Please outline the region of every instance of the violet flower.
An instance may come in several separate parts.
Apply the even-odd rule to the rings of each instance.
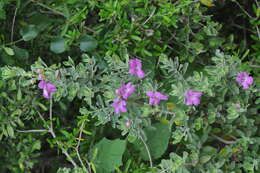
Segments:
[[[200,104],[200,97],[204,94],[201,92],[190,90],[189,90],[184,94],[185,100],[185,104],[188,105],[196,105]]]
[[[130,82],[126,85],[121,85],[120,88],[116,90],[116,94],[122,95],[121,96],[125,99],[126,99],[130,96],[135,92],[135,89],[131,82]]]
[[[39,74],[37,78],[40,80],[43,80],[44,79],[44,75],[43,74]]]
[[[129,62],[129,73],[132,74],[136,75],[137,77],[141,79],[144,78],[145,74],[143,70],[142,69],[142,65],[141,60],[137,59],[130,59]]]
[[[51,97],[51,95],[52,93],[57,91],[57,90],[54,84],[51,83],[43,80],[39,82],[38,87],[42,89],[43,89],[43,97],[47,98],[45,99],[50,99]]]
[[[237,72],[236,82],[238,83],[245,89],[249,88],[249,87],[253,82],[253,78],[250,76],[245,72],[239,72],[238,74]]]
[[[149,100],[149,104],[154,105],[158,105],[160,102],[160,100],[168,100],[168,97],[164,95],[159,92],[155,92],[149,91],[145,93],[147,94],[146,95],[150,97]]]
[[[122,112],[127,112],[126,104],[125,100],[118,98],[114,99],[113,105],[112,103],[111,106],[114,107],[114,110],[116,114],[120,114]]]
[[[241,105],[239,104],[235,104],[235,105],[237,109],[241,108]]]

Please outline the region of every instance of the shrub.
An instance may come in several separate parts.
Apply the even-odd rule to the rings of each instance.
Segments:
[[[195,1],[188,0],[170,1],[123,0],[119,1],[74,0],[64,1],[39,1],[29,0],[24,3],[5,0],[0,3],[0,18],[3,22],[0,43],[0,62],[3,66],[0,70],[0,137],[2,150],[0,154],[0,172],[38,172],[42,170],[61,173],[70,172],[94,172],[99,173],[116,172],[120,173],[131,172],[137,173],[150,172],[257,172],[259,160],[259,120],[258,114],[259,94],[258,59],[259,51],[257,42],[260,38],[258,25],[259,11],[259,3],[255,1],[252,8],[238,1],[211,2],[207,0]],[[244,21],[242,29],[244,36],[232,31],[237,24],[228,25],[217,18],[221,16],[230,17],[221,7],[226,8],[236,4],[231,22]]]

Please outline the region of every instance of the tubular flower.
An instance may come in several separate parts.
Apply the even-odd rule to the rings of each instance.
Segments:
[[[144,78],[145,74],[143,70],[142,69],[142,65],[141,60],[137,59],[130,59],[129,62],[129,74],[131,74],[135,75],[139,78],[141,79]]]
[[[185,100],[185,104],[188,105],[196,105],[200,104],[200,97],[204,94],[201,92],[190,90],[189,90],[184,94]]]
[[[121,96],[125,99],[126,99],[130,96],[135,92],[135,89],[131,82],[130,82],[126,85],[121,85],[120,88],[116,90],[116,94],[122,95]]]
[[[114,99],[113,105],[112,103],[111,106],[114,107],[114,110],[116,114],[119,114],[123,112],[127,112],[126,104],[125,100],[118,98]]]
[[[57,91],[57,90],[54,84],[50,83],[51,82],[47,82],[43,80],[39,82],[38,87],[42,89],[43,89],[43,97],[47,99],[50,99],[51,97],[51,95],[52,93]]]
[[[146,95],[150,97],[149,100],[149,104],[153,105],[157,105],[159,104],[161,100],[168,100],[168,97],[164,95],[159,92],[155,92],[149,91],[145,93],[147,94]]]
[[[250,88],[249,87],[253,82],[253,78],[250,76],[245,72],[239,72],[238,74],[237,72],[236,82],[240,84],[243,88],[244,89]]]

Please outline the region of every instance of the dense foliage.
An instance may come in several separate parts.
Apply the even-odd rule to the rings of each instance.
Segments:
[[[0,172],[9,173],[33,172],[38,173],[48,172],[65,173],[186,173],[239,173],[246,172],[251,173],[260,171],[260,133],[259,129],[260,119],[258,112],[260,100],[259,84],[260,43],[260,3],[256,0],[81,0],[0,0],[0,136]]]

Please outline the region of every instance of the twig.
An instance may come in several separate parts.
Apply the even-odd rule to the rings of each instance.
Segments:
[[[260,65],[250,65],[250,67],[256,68],[260,68]]]
[[[33,129],[31,130],[16,130],[17,132],[26,133],[31,133],[34,132],[32,133],[44,132],[48,132],[48,130],[46,129]]]
[[[139,135],[139,136],[143,143],[145,147],[149,158],[150,166],[152,168],[153,168],[153,164],[150,152],[148,147],[141,134],[140,132]]]
[[[56,141],[57,145],[61,148],[62,152],[65,154],[68,159],[72,164],[74,167],[77,167],[77,165],[72,158],[68,153],[66,149],[63,147],[62,147],[60,142],[58,141]],[[54,139],[56,138],[56,135],[53,130],[49,129],[51,130],[49,131]]]
[[[56,135],[53,129],[52,122],[52,99],[50,102],[50,115],[49,115],[51,123],[51,126],[48,125],[43,117],[40,112],[37,111],[37,112],[39,116],[46,125],[48,129],[48,131],[52,136],[55,140],[56,136]],[[76,166],[77,168],[77,165],[73,159],[69,154],[65,148],[60,145],[62,144],[58,141],[56,141],[56,143],[60,148],[65,155],[75,168]]]
[[[90,28],[86,26],[83,26],[85,29],[91,32],[95,33],[95,31]]]
[[[149,16],[142,24],[143,25],[145,25],[153,16],[155,12],[156,8],[155,7]]]
[[[234,144],[238,142],[236,141],[229,141],[219,137],[213,134],[211,136],[220,141],[226,144]]]
[[[35,3],[40,6],[47,9],[53,13],[54,14],[62,16],[66,18],[66,16],[61,12],[53,9],[41,3],[36,1],[37,0],[29,0],[34,3]]]
[[[80,132],[79,134],[77,146],[75,148],[77,156],[80,162],[82,167],[86,170],[87,170],[87,169],[84,164],[81,158],[79,151],[80,144],[82,136],[83,129],[85,124],[85,121],[83,121],[82,125],[81,123]]]
[[[19,9],[15,8],[15,10],[12,22],[11,36],[11,42],[13,42],[13,41],[14,27],[16,18],[17,10]]]
[[[50,99],[50,103],[49,114],[50,125],[50,129],[54,130],[53,129],[52,116],[52,106],[53,102],[52,104],[52,99]]]
[[[260,38],[260,32],[258,26],[256,26],[257,33],[258,35],[259,40]]]
[[[237,1],[233,1],[234,3],[238,5],[241,10],[250,18],[254,18],[240,5]]]
[[[12,41],[8,43],[4,44],[5,45],[12,45],[19,42],[23,41],[22,37],[21,39],[14,41]]]

